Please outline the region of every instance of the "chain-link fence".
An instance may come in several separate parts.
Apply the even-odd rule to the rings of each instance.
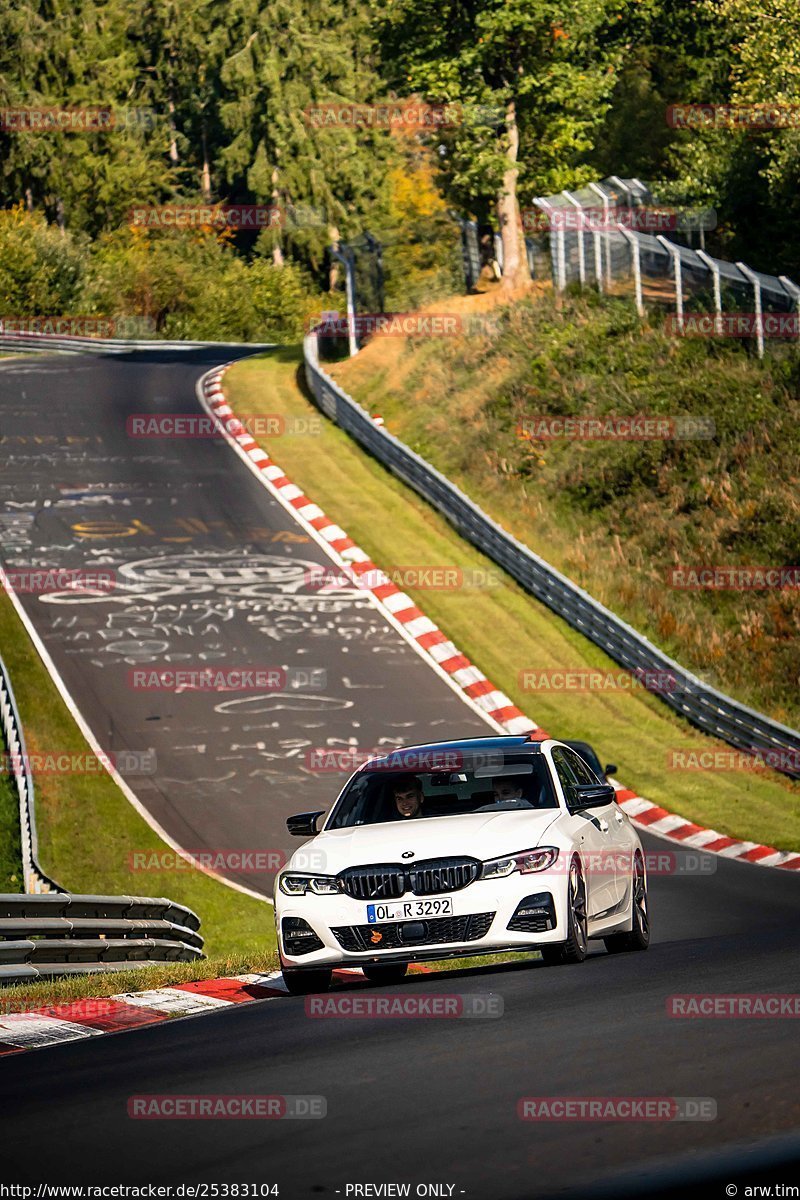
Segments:
[[[787,277],[770,275],[751,269],[747,264],[714,258],[706,252],[705,233],[716,226],[714,210],[660,205],[648,185],[639,180],[611,177],[575,190],[534,198],[533,207],[521,210],[529,270],[533,280],[550,280],[559,292],[569,285],[591,286],[608,295],[631,295],[642,315],[647,304],[664,310],[667,330],[676,335],[726,336],[753,341],[761,358],[768,340],[797,340],[800,330],[800,287]],[[417,290],[401,287],[397,280],[414,265],[413,248],[366,233],[331,250],[344,267],[347,310],[352,323],[356,313],[380,313],[396,299],[416,306],[446,291],[456,280],[459,251],[465,289],[472,292],[486,271],[500,278],[503,271],[502,236],[489,225],[451,212],[426,238],[417,234],[417,244],[426,247],[430,260],[419,273]],[[354,334],[349,347],[351,355],[359,346]],[[437,242],[439,248],[435,256],[429,248]]]
[[[537,232],[537,245],[549,244],[552,284],[559,291],[571,284],[588,285],[608,294],[632,294],[641,314],[647,303],[663,306],[670,314],[667,325],[673,333],[753,339],[762,358],[767,339],[797,340],[800,288],[786,276],[777,277],[753,270],[743,262],[734,263],[711,257],[705,250],[705,231],[713,226],[713,211],[659,206],[648,187],[639,180],[613,177],[578,190],[534,199],[535,210],[523,211],[523,224]]]

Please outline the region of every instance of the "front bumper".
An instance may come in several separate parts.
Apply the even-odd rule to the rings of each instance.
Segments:
[[[566,890],[561,881],[546,872],[522,876],[517,873],[502,880],[479,880],[459,891],[424,899],[452,899],[453,916],[369,924],[367,917],[367,901],[353,899],[345,895],[288,897],[276,891],[276,920],[281,957],[285,965],[296,969],[376,964],[382,962],[421,961],[528,950],[544,944],[563,941],[566,936]],[[292,926],[299,918],[316,936],[307,940],[317,948],[299,954],[294,939],[287,946],[285,922],[287,918]],[[524,900],[524,917],[513,920]]]

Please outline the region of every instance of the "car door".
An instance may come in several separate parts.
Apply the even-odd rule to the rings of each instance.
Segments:
[[[579,811],[572,815],[576,839],[583,853],[589,917],[597,916],[615,906],[620,898],[617,865],[615,861],[617,841],[612,804],[602,808]],[[552,751],[553,761],[567,802],[570,806],[576,799],[576,786],[581,783],[595,784],[599,782],[578,754],[568,748],[556,747]]]

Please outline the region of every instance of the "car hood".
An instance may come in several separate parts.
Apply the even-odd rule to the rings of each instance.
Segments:
[[[328,874],[336,874],[347,867],[374,864],[413,862],[425,859],[455,856],[468,856],[483,860],[537,847],[548,829],[561,816],[561,810],[555,809],[473,814],[449,817],[411,819],[389,823],[325,831],[301,847],[286,864],[290,869],[302,869]]]

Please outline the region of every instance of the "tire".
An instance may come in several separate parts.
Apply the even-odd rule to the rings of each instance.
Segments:
[[[586,900],[586,889],[579,860],[574,858],[570,866],[568,885],[568,895],[567,914],[568,936],[566,942],[540,946],[542,957],[545,965],[573,964],[582,962],[586,959],[588,943]]]
[[[634,952],[647,950],[650,942],[650,929],[646,878],[642,856],[638,852],[635,858],[631,883],[632,893],[632,931],[612,934],[603,939],[608,953]]]
[[[408,963],[387,963],[385,964],[375,964],[362,967],[363,975],[372,983],[383,985],[389,985],[400,982],[406,975],[408,968]]]
[[[322,968],[314,970],[298,970],[282,966],[282,975],[288,991],[292,995],[306,995],[318,992],[327,992],[330,986],[332,975],[332,968]]]

